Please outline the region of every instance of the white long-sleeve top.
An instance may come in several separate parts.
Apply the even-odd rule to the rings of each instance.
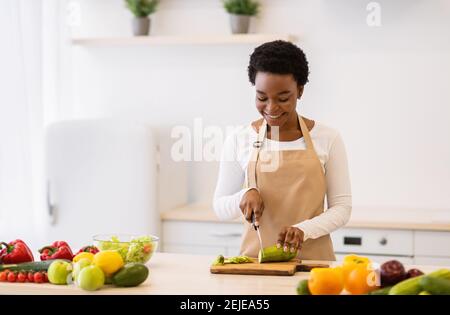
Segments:
[[[345,146],[339,133],[334,129],[326,126],[316,121],[310,132],[311,138],[325,174],[327,186],[326,200],[327,208],[322,214],[311,219],[300,222],[294,225],[304,232],[304,240],[317,238],[330,233],[346,224],[350,218],[352,206],[351,188]],[[244,127],[239,127],[227,136],[222,150],[217,184],[214,195],[213,208],[218,218],[222,220],[231,220],[243,215],[239,206],[242,197],[248,189],[242,187],[246,179],[247,168],[253,148],[252,144],[257,138],[257,132],[249,125]],[[277,142],[266,138],[261,150],[266,148],[284,150],[293,150],[306,149],[304,137],[293,141],[283,141]]]

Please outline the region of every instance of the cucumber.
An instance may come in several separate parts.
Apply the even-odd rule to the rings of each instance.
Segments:
[[[149,272],[148,268],[144,265],[139,263],[128,263],[114,275],[112,279],[112,283],[117,286],[124,287],[133,287],[137,286],[142,283],[147,279]]]
[[[296,290],[298,295],[311,295],[310,290],[309,292],[308,281],[306,278],[305,280],[301,280],[298,284]]]
[[[235,256],[226,258],[222,255],[219,255],[214,261],[212,264],[212,266],[221,266],[227,264],[236,264],[249,263],[253,263],[253,261],[250,257],[246,256]]]
[[[389,290],[389,295],[417,295],[423,290],[420,284],[421,279],[425,277],[441,278],[446,279],[450,279],[450,269],[440,269],[427,275],[423,275],[408,279],[400,282],[392,287],[390,291]]]
[[[282,247],[278,248],[275,244],[274,246],[268,247],[265,248],[259,251],[258,258],[259,263],[270,262],[279,262],[288,261],[296,257],[297,255],[297,251],[295,252],[284,252],[283,248]]]
[[[224,265],[224,261],[225,259],[223,255],[219,255],[214,261],[212,264],[212,266]]]
[[[237,264],[248,263],[252,263],[253,261],[250,257],[246,256],[236,256],[232,257],[226,258],[224,260],[224,264]]]
[[[431,276],[426,276],[421,279],[420,280],[420,284],[423,290],[428,292],[433,295],[450,295],[450,280],[442,278],[430,277]]]
[[[376,290],[369,292],[368,295],[388,295],[392,286],[387,286],[389,287],[386,287]]]
[[[450,280],[450,269],[440,269],[435,271],[425,276],[428,276],[440,278],[446,279]]]
[[[419,294],[422,290],[422,289],[419,283],[420,279],[424,276],[419,276],[417,277],[411,278],[400,282],[393,286],[389,292],[389,295],[415,295]]]
[[[54,260],[45,260],[47,261],[29,262],[17,264],[1,264],[0,267],[0,271],[4,270],[19,271],[32,271],[36,272],[41,271],[47,271],[49,267]],[[69,260],[65,260],[65,261],[70,262]]]

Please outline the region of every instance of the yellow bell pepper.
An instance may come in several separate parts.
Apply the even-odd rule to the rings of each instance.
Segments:
[[[363,256],[359,256],[352,254],[353,255],[348,255],[344,258],[342,268],[344,276],[344,279],[348,279],[347,278],[351,271],[352,271],[357,267],[362,266],[366,267],[366,266],[371,264],[371,260],[368,258]]]

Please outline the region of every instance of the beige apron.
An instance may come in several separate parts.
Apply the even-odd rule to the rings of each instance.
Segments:
[[[326,193],[326,179],[320,161],[314,149],[307,126],[299,114],[300,127],[306,144],[306,150],[261,150],[261,146],[264,142],[266,134],[267,124],[265,119],[259,129],[258,140],[253,144],[254,148],[248,166],[246,187],[257,187],[260,192],[265,208],[262,216],[259,221],[263,247],[274,246],[283,227],[294,225],[317,216],[324,212],[324,200]],[[336,260],[330,235],[325,235],[316,239],[309,239],[304,242],[299,253],[299,258],[306,260]],[[257,234],[250,224],[245,220],[245,226],[240,253],[252,257],[257,257],[260,247]],[[275,169],[273,165],[279,165]]]

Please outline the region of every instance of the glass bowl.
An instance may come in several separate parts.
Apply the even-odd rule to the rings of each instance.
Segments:
[[[145,264],[151,259],[158,246],[159,238],[152,235],[141,235],[119,234],[101,234],[93,236],[94,244],[100,251],[107,250],[116,250],[122,257],[125,263],[135,262]]]

